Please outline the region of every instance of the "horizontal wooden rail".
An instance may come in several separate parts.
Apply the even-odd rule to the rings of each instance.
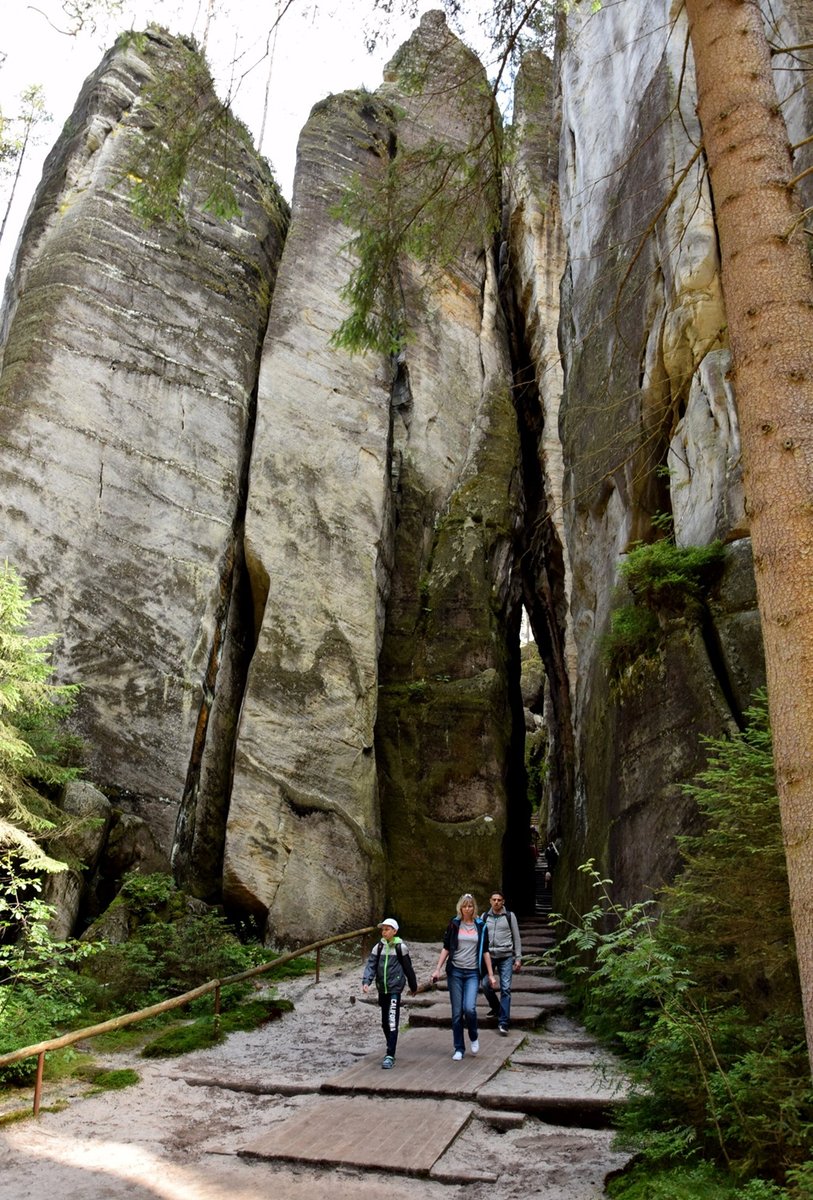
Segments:
[[[297,958],[316,951],[317,957],[317,983],[319,978],[320,951],[324,948],[345,941],[356,939],[377,931],[378,926],[369,926],[348,933],[340,934],[307,945],[283,955],[271,961],[221,979],[211,980],[195,989],[157,1004],[113,1018],[101,1023],[65,1034],[0,1056],[0,1068],[34,1055],[38,1056],[38,1062],[33,1111],[36,1116],[39,1112],[44,1059],[47,1051],[61,1048],[138,1022],[159,1014],[185,1005],[198,998],[214,991],[217,998],[215,1013],[219,1012],[219,991],[225,986],[264,974]]]

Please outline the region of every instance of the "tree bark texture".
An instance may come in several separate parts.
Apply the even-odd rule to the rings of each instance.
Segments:
[[[756,0],[685,0],[697,73],[698,109],[709,168],[722,262],[722,284],[728,319],[745,480],[766,661],[776,776],[789,878],[791,907],[801,979],[808,1049],[813,1067],[813,280],[799,203],[790,184],[793,169],[787,131],[777,99],[763,20]]]

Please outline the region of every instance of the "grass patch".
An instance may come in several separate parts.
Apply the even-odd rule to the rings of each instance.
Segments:
[[[203,1049],[210,1048],[223,1040],[222,1030],[216,1028],[213,1018],[199,1018],[193,1022],[180,1025],[167,1031],[146,1045],[141,1051],[141,1056],[147,1058],[157,1058],[177,1056]]]
[[[99,1071],[92,1079],[93,1088],[89,1094],[94,1095],[105,1091],[120,1090],[140,1082],[140,1075],[133,1069],[109,1069]]]
[[[175,1013],[167,1013],[154,1018],[103,1034],[93,1038],[91,1044],[94,1051],[101,1053],[113,1053],[130,1051],[138,1048],[157,1031],[164,1029],[178,1017]]]
[[[29,1106],[27,1109],[18,1109],[2,1115],[0,1115],[0,1127],[18,1122],[32,1116],[32,1107]]]
[[[0,1127],[18,1122],[33,1117],[33,1105],[25,1109],[18,1109],[2,1115],[0,1115]],[[59,1100],[50,1105],[42,1105],[40,1109],[40,1114],[47,1113],[58,1113],[64,1111],[68,1108],[68,1101],[64,1100]]]
[[[309,974],[315,973],[316,963],[315,954],[297,958],[272,969],[275,980],[281,979],[296,978]],[[322,951],[323,962],[326,957],[328,948]]]
[[[200,1017],[193,1021],[179,1025],[169,1030],[146,1045],[141,1052],[143,1057],[155,1058],[176,1056],[211,1047],[221,1042],[227,1034],[238,1031],[249,1031],[271,1020],[279,1019],[285,1012],[294,1010],[290,1001],[279,999],[257,999],[238,1005],[225,1013],[217,1021],[212,1015]]]

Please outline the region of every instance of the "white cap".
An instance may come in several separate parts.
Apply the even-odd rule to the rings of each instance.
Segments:
[[[394,918],[388,918],[379,923],[379,927],[390,926],[397,932],[399,928],[399,924]]]

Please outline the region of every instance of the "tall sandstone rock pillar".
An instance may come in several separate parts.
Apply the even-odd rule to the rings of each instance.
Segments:
[[[397,132],[401,146],[426,154],[437,140],[453,152],[465,149],[468,171],[479,158],[480,177],[475,177],[480,212],[472,208],[465,183],[452,184],[444,219],[458,233],[455,254],[430,281],[405,277],[406,295],[423,296],[409,314],[410,334],[398,371],[398,401],[393,422],[395,485],[394,571],[381,662],[377,750],[388,867],[388,902],[419,936],[438,937],[459,893],[470,891],[483,900],[503,878],[503,847],[511,803],[525,799],[512,785],[513,737],[522,719],[518,662],[519,588],[513,569],[516,525],[519,521],[519,446],[506,335],[497,288],[495,232],[499,227],[500,186],[494,170],[490,131],[498,121],[481,63],[448,31],[440,13],[430,13],[386,70],[382,94],[390,95],[401,116]],[[427,79],[422,92],[414,89],[414,79]],[[502,885],[513,891],[508,873]]]
[[[348,309],[337,299],[353,266],[343,247],[350,234],[330,212],[350,183],[372,188],[398,152],[437,140],[457,147],[490,134],[491,109],[482,67],[432,12],[392,62],[379,93],[339,95],[315,107],[300,141],[292,220],[265,344],[246,527],[246,548],[259,630],[239,730],[225,856],[225,897],[268,915],[268,936],[279,941],[301,941],[380,918],[383,899],[417,932],[435,935],[458,891],[478,888],[483,895],[500,876],[511,726],[506,642],[511,590],[513,488],[517,437],[490,245],[483,235],[462,230],[458,250],[448,268],[428,282],[414,262],[400,264],[409,337],[396,361],[373,353],[351,356],[329,342]],[[477,104],[452,86],[462,75],[473,78]]]
[[[77,717],[89,754],[88,773],[109,793],[148,819],[166,855],[171,852],[178,812],[206,758],[208,716],[229,651],[227,630],[259,354],[287,212],[267,168],[252,151],[243,131],[216,100],[203,62],[181,41],[152,30],[113,48],[84,86],[75,110],[48,160],[21,239],[5,310],[0,401],[0,488],[3,498],[1,553],[18,567],[32,595],[43,597],[35,612],[41,628],[63,632],[55,657],[57,679],[82,685]],[[167,178],[159,156],[174,143],[164,126],[183,136],[191,112],[200,124],[179,170],[178,217],[148,225],[133,212],[133,185],[151,161],[157,178]],[[240,212],[219,220],[203,209],[225,174]],[[222,163],[213,158],[213,143],[226,147]],[[190,101],[173,116],[177,97]]]
[[[282,261],[263,353],[244,542],[258,630],[239,726],[224,861],[224,898],[268,918],[268,936],[283,942],[302,942],[367,923],[383,896],[383,862],[374,751],[378,651],[382,629],[388,508],[390,368],[379,355],[352,356],[332,348],[330,337],[346,314],[338,297],[351,266],[341,248],[349,233],[330,213],[355,176],[375,178],[387,144],[386,116],[372,98],[348,92],[317,104],[300,137],[291,226]]]

